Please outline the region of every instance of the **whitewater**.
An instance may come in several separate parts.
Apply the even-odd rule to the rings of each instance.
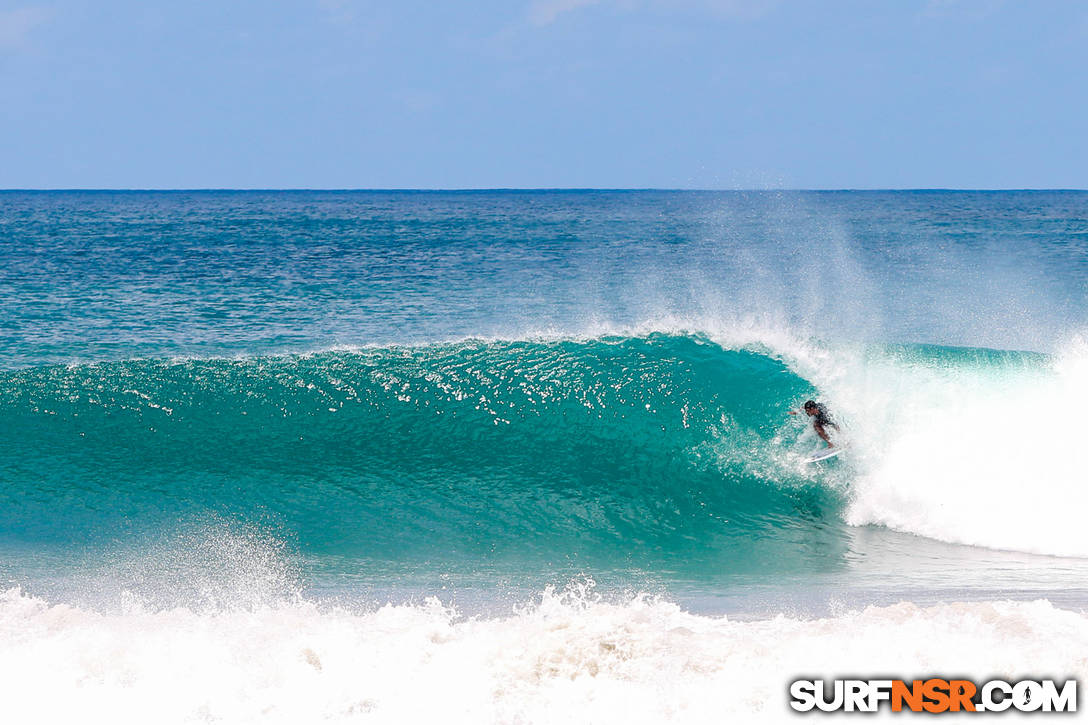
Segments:
[[[1088,193],[316,192],[0,193],[0,441],[0,681],[5,682],[5,717],[71,722],[88,714],[113,722],[276,721],[714,722],[733,716],[788,720],[787,682],[799,676],[1088,676],[1087,452],[1082,442],[1088,399]],[[828,405],[850,450],[823,465],[803,461],[820,443],[804,419],[787,414],[810,397]]]

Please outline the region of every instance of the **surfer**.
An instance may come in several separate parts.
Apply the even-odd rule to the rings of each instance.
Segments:
[[[837,433],[840,430],[838,425],[832,421],[824,405],[811,400],[807,400],[802,407],[806,415],[815,418],[812,422],[815,431],[827,444],[828,448],[834,447],[826,428],[833,428]],[[790,410],[789,415],[797,415],[798,411]]]

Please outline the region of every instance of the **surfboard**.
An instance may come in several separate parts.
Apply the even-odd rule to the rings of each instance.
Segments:
[[[829,459],[837,456],[845,450],[845,447],[841,446],[837,446],[832,448],[825,448],[817,451],[804,459],[804,463],[808,464]]]

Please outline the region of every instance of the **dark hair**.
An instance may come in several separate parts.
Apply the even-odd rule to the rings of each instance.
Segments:
[[[809,400],[804,403],[803,408],[806,410],[818,407],[816,402],[812,400]]]

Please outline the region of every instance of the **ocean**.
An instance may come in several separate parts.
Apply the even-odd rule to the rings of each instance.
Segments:
[[[592,191],[367,192],[0,192],[0,678],[5,720],[145,722],[709,722],[789,719],[788,682],[803,676],[1051,676],[1088,681],[1088,445],[1088,192],[724,192]],[[814,465],[803,460],[822,445],[803,416],[788,415],[808,398],[824,403],[839,426],[843,455]]]

